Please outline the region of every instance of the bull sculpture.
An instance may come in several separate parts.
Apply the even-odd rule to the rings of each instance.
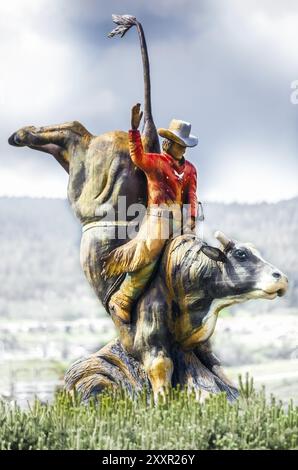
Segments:
[[[159,395],[164,396],[169,387],[179,384],[194,390],[199,397],[203,393],[225,391],[231,400],[237,397],[237,390],[226,377],[217,358],[212,351],[209,340],[214,330],[219,312],[224,307],[251,299],[264,298],[272,299],[285,293],[287,288],[287,279],[279,270],[263,260],[258,252],[252,245],[239,243],[218,232],[215,237],[221,242],[221,248],[210,247],[191,234],[184,234],[169,241],[154,277],[134,307],[130,325],[122,324],[116,316],[111,315],[120,336],[96,353],[73,364],[66,374],[65,380],[67,389],[80,391],[85,399],[100,392],[107,387],[125,387],[131,394],[146,387],[152,388],[156,401]],[[88,280],[99,299],[107,309],[109,299],[122,282],[123,276],[105,279],[102,274],[103,260],[114,249],[128,240],[128,232],[123,237],[123,228],[130,224],[132,217],[127,215],[122,220],[118,203],[121,196],[125,197],[127,207],[138,202],[146,206],[147,195],[144,174],[134,166],[129,155],[127,132],[115,131],[93,137],[82,124],[77,121],[60,125],[36,128],[32,126],[22,128],[9,138],[9,144],[20,147],[25,146],[51,154],[69,174],[68,199],[73,210],[83,227],[80,256],[82,267]],[[149,60],[145,38],[141,24],[133,17],[125,15],[113,17],[118,27],[110,34],[123,36],[132,26],[136,26],[139,35],[144,69],[144,85],[145,89],[143,143],[146,152],[159,152],[159,143],[151,109]],[[116,217],[116,221],[107,219],[106,206],[113,210],[109,212]]]

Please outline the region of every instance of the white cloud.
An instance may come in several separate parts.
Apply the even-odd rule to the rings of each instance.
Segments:
[[[283,155],[274,151],[269,145],[266,147],[256,146],[237,147],[237,144],[231,148],[222,148],[216,157],[217,165],[217,171],[221,178],[217,178],[216,181],[206,175],[206,181],[204,181],[202,190],[204,199],[209,201],[228,202],[256,202],[269,201],[276,202],[282,199],[288,199],[297,196],[298,192],[297,184],[298,162],[294,163],[295,172],[290,168],[284,168],[283,159]]]
[[[157,2],[139,3],[133,12],[134,1],[126,2],[127,12],[138,15],[146,23],[146,14],[157,14],[169,29],[171,41],[164,32],[160,38],[151,33],[154,25],[146,24],[151,60],[154,117],[158,126],[166,125],[174,117],[191,121],[195,132],[201,137],[199,147],[189,155],[198,164],[204,198],[227,200],[232,199],[254,201],[258,199],[274,200],[297,194],[293,175],[298,168],[295,162],[294,115],[290,103],[290,83],[298,77],[293,75],[296,68],[296,47],[298,40],[298,4],[292,1],[276,2],[265,0],[234,0],[199,2],[176,0],[163,0],[158,11]],[[119,13],[118,2],[54,0],[11,0],[0,3],[0,47],[1,79],[0,96],[1,130],[0,153],[6,157],[1,169],[0,194],[66,195],[66,176],[55,162],[46,165],[35,151],[10,148],[5,142],[11,132],[24,125],[46,125],[78,119],[93,133],[128,127],[130,108],[135,101],[143,101],[142,73],[139,47],[135,34],[135,40],[125,38],[98,44],[90,40],[88,28],[97,24],[97,14],[100,21],[109,20],[111,11]],[[220,163],[224,157],[230,169],[224,179]],[[240,186],[237,177],[245,170],[246,180]],[[260,158],[265,164],[258,169]],[[252,180],[255,188],[254,193],[250,189]],[[87,38],[81,41],[83,30]],[[103,38],[107,31],[99,31]],[[248,158],[253,152],[255,159]]]
[[[45,0],[33,1],[10,0],[9,2],[1,2],[0,6],[1,30],[0,54],[1,68],[1,81],[0,96],[1,110],[5,115],[5,120],[13,120],[17,115],[19,120],[24,119],[30,114],[37,117],[42,116],[45,109],[50,112],[67,93],[66,85],[70,77],[69,66],[73,52],[71,45],[61,43],[55,33],[51,37],[42,34],[42,23],[46,21],[45,8],[47,3]]]
[[[295,15],[291,12],[275,17],[270,16],[264,12],[258,12],[254,15],[253,20],[254,31],[256,31],[260,38],[269,42],[275,54],[279,52],[281,58],[284,58],[283,62],[285,63],[289,62],[296,65],[297,59],[298,29],[298,11]]]
[[[50,164],[46,160],[42,160],[42,157],[49,160],[51,157],[44,154],[39,154],[41,159],[36,161],[26,158],[28,155],[23,155],[21,160],[18,165],[12,168],[2,168],[0,174],[0,182],[1,194],[7,196],[12,196],[49,197],[67,198],[67,189],[68,175],[54,160]],[[53,169],[50,168],[53,164]]]

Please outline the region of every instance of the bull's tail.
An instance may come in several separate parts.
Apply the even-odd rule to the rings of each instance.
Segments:
[[[160,153],[160,148],[158,136],[155,124],[154,123],[152,113],[151,94],[150,68],[148,51],[144,31],[141,24],[134,16],[128,15],[112,15],[113,22],[118,26],[107,36],[114,37],[120,35],[122,38],[130,28],[134,26],[136,27],[138,34],[140,43],[143,66],[144,86],[144,127],[142,133],[144,137],[144,148],[145,152],[156,153]]]

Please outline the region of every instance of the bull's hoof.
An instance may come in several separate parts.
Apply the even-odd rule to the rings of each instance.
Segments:
[[[33,126],[27,126],[21,129],[20,129],[16,132],[15,132],[9,137],[8,142],[10,145],[19,147],[23,147],[31,144],[31,141],[33,136],[32,133],[37,129]]]
[[[25,146],[21,141],[20,137],[19,137],[17,132],[15,132],[9,137],[8,142],[10,145],[14,146],[21,147]]]

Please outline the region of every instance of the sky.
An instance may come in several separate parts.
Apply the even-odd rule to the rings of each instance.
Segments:
[[[78,120],[92,133],[97,135],[110,130],[130,128],[130,107],[137,102],[143,103],[142,67],[138,39],[134,28],[123,38],[108,39],[107,35],[114,27],[111,18],[112,13],[135,15],[144,27],[150,55],[152,88],[153,114],[157,127],[167,127],[173,117],[192,123],[192,133],[199,137],[199,145],[187,151],[186,157],[197,166],[198,174],[198,196],[203,201],[272,202],[298,196],[298,105],[291,102],[291,83],[298,79],[298,2],[294,0],[170,0],[37,0],[10,0],[0,3],[0,160],[0,196],[66,197],[67,175],[51,156],[29,149],[9,147],[7,140],[11,133],[26,125],[48,125]]]

